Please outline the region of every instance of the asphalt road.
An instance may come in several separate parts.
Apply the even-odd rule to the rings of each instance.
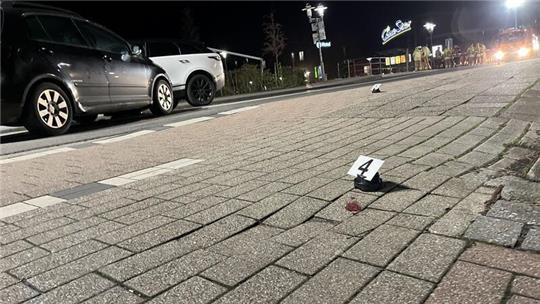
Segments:
[[[5,129],[0,136],[0,155],[21,154],[57,146],[70,145],[86,145],[93,140],[126,134],[143,130],[159,130],[167,128],[163,125],[208,116],[215,116],[222,112],[266,103],[279,101],[298,96],[316,96],[320,94],[339,91],[354,88],[370,86],[376,83],[389,83],[399,80],[421,77],[455,70],[435,70],[427,72],[411,73],[400,75],[393,75],[389,78],[370,81],[360,80],[355,83],[339,84],[316,88],[274,96],[265,97],[222,103],[218,102],[207,107],[194,108],[183,102],[169,115],[161,117],[155,117],[149,111],[145,111],[140,115],[125,117],[113,120],[108,117],[102,117],[92,124],[84,126],[73,125],[69,132],[63,135],[54,137],[40,137],[29,134],[22,128],[15,128],[11,131]],[[383,86],[381,90],[391,89],[387,86]]]

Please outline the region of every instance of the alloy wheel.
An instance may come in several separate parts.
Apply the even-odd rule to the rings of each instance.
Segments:
[[[62,95],[58,92],[52,89],[46,89],[39,94],[37,102],[37,111],[40,118],[48,127],[55,129],[61,128],[68,122],[68,118],[70,114],[67,102]]]
[[[190,88],[191,93],[194,98],[198,101],[202,103],[204,103],[211,99],[213,94],[213,90],[211,85],[207,80],[207,79],[201,77],[201,78],[196,79]]]
[[[173,105],[172,96],[171,92],[169,88],[166,84],[161,84],[158,89],[158,101],[160,105],[165,111],[169,111]]]

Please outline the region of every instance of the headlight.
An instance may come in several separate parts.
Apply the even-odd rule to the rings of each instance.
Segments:
[[[528,55],[529,51],[529,49],[527,48],[520,48],[518,52],[519,57],[526,57]]]
[[[502,60],[504,56],[504,53],[501,51],[497,51],[495,54],[495,59],[500,60]]]

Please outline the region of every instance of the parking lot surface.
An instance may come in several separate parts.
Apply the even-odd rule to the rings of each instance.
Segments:
[[[385,83],[380,94],[372,94],[367,87],[298,97],[221,112],[209,117],[192,119],[161,130],[144,130],[69,147],[56,147],[33,154],[1,159],[0,240],[0,303],[379,303],[540,303],[540,59],[535,59]],[[346,173],[360,154],[385,160],[380,172],[385,184],[381,191],[367,193],[354,189],[353,178]],[[351,201],[359,202],[360,212],[347,211],[346,204]]]

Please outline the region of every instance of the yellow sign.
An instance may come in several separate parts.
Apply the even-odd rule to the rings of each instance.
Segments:
[[[388,67],[390,64],[390,59],[391,58],[387,57],[385,59],[385,63]]]
[[[405,55],[401,55],[401,61],[400,59],[401,63],[405,63],[406,61],[406,56]]]
[[[400,61],[401,57],[400,56],[396,56],[396,61],[395,59],[396,64],[400,64],[401,62]]]

